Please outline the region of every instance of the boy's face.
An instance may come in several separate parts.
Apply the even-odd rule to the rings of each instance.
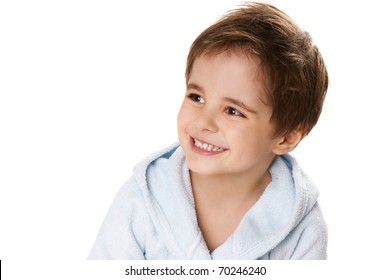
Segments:
[[[187,91],[178,115],[178,134],[180,143],[185,153],[188,166],[191,171],[204,175],[249,175],[267,169],[274,156],[273,150],[278,140],[272,137],[275,128],[270,122],[272,109],[263,103],[261,99],[265,99],[263,79],[263,74],[257,70],[259,65],[243,54],[233,52],[229,54],[202,55],[195,60],[187,85]]]

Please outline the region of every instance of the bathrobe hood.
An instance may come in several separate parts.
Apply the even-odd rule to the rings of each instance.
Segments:
[[[106,218],[106,225],[111,216],[119,215],[126,219],[110,225],[118,228],[114,229],[106,227],[98,236],[95,247],[91,253],[90,258],[135,258],[160,259],[325,259],[327,239],[326,226],[317,203],[318,191],[291,155],[277,156],[269,169],[273,179],[260,198],[245,215],[236,229],[226,241],[212,252],[209,252],[198,225],[188,168],[182,148],[176,144],[145,159],[134,168],[134,177],[124,186],[114,202],[111,210]],[[128,233],[125,238],[133,239],[121,249],[119,245],[113,246],[108,238],[122,238],[111,233],[123,227],[123,222]],[[112,250],[130,250],[138,253],[122,252],[116,255]],[[129,211],[127,215],[116,213],[120,211]],[[119,208],[114,206],[120,204]]]

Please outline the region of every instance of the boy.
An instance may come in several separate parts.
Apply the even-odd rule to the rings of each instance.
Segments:
[[[178,115],[178,133],[180,146],[176,144],[146,159],[135,167],[133,176],[121,189],[109,211],[90,254],[89,259],[326,259],[327,233],[326,226],[316,201],[318,194],[317,190],[289,154],[315,125],[319,117],[328,86],[327,72],[320,54],[307,33],[300,30],[288,16],[269,4],[251,3],[231,12],[200,34],[191,47],[187,60],[186,73],[187,91]]]

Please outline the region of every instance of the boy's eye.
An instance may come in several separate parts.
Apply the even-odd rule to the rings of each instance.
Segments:
[[[188,98],[195,102],[201,103],[205,103],[205,102],[204,98],[197,94],[196,94],[190,93],[192,94],[188,94]]]
[[[236,116],[245,117],[241,112],[234,108],[229,107],[229,109],[228,107],[225,111],[227,114]]]

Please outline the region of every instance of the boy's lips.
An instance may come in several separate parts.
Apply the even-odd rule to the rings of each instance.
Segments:
[[[190,137],[191,146],[193,150],[199,153],[208,155],[220,153],[226,150],[228,149],[223,148],[207,142],[203,140],[198,139],[193,137]]]

